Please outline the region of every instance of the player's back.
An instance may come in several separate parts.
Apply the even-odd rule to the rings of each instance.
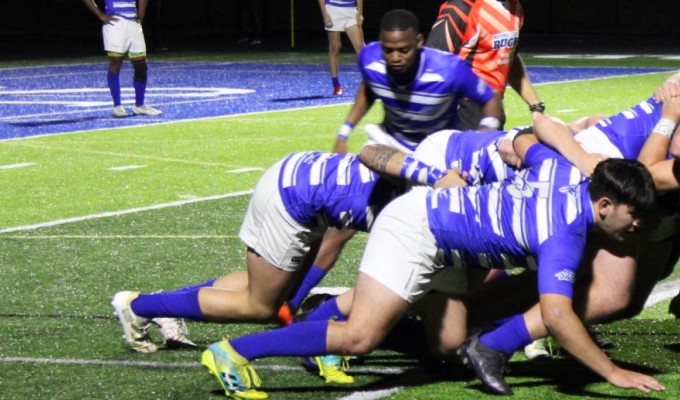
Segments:
[[[468,185],[477,185],[499,181],[514,176],[515,170],[505,163],[501,158],[498,149],[498,143],[506,135],[506,131],[467,131],[443,130],[428,136],[416,149],[414,155],[418,160],[442,170],[457,168],[461,171],[468,173],[467,181]]]
[[[600,121],[595,125],[575,135],[575,139],[583,146],[586,151],[593,153],[602,153],[614,158],[637,159],[646,140],[661,117],[662,104],[657,102],[652,97],[630,108]]]
[[[525,158],[528,168],[520,172],[512,179],[476,187],[436,190],[431,193],[428,200],[428,214],[431,229],[449,262],[454,259],[453,252],[463,252],[463,259],[478,265],[501,267],[508,258],[512,259],[511,263],[518,263],[518,257],[536,255],[541,245],[555,234],[585,233],[593,222],[592,207],[589,200],[585,178],[566,159],[542,144],[535,144],[529,150]]]
[[[361,164],[357,156],[353,154],[342,154],[315,152],[293,153],[285,159],[282,166],[279,181],[279,188],[285,207],[294,219],[303,225],[310,226],[321,223],[341,228],[349,228],[365,231],[369,230],[375,216],[389,200],[397,194],[392,185]]]

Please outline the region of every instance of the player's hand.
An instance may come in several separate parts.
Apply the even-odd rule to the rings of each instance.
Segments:
[[[469,175],[465,172],[461,173],[458,168],[454,168],[448,170],[446,174],[441,178],[434,183],[433,188],[442,188],[463,187],[467,186],[466,178]]]
[[[333,27],[333,23],[332,19],[329,14],[324,14],[323,16],[325,28],[331,28]]]
[[[574,163],[575,165],[583,175],[587,177],[591,177],[597,165],[602,161],[603,161],[609,158],[605,154],[592,153],[586,153],[583,158]]]
[[[680,97],[680,82],[672,81],[667,81],[657,88],[654,92],[654,97],[657,101],[661,102],[665,102],[669,100],[674,97]]]
[[[502,139],[498,144],[498,151],[501,158],[506,164],[514,168],[519,169],[522,164],[522,160],[517,154],[514,149],[512,140],[508,139]]]
[[[348,149],[347,140],[345,139],[338,138],[333,148],[333,152],[343,154],[348,153]]]
[[[362,26],[364,19],[362,14],[357,13],[356,18],[357,24],[360,28]]]
[[[617,368],[608,379],[609,382],[617,387],[637,389],[646,393],[650,392],[650,390],[661,391],[665,391],[665,386],[653,377],[628,370]]]
[[[114,15],[104,14],[104,16],[101,20],[105,25],[107,24],[111,24],[117,22],[119,19],[119,17]]]
[[[662,111],[662,118],[668,119],[677,123],[680,119],[680,97],[672,97],[663,102]]]

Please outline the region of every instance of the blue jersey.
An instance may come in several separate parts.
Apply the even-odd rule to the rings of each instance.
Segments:
[[[330,5],[337,7],[357,8],[357,4],[356,0],[325,0],[325,4]]]
[[[605,140],[611,143],[622,155],[610,154],[608,155],[629,159],[637,159],[642,148],[646,140],[650,135],[657,122],[661,119],[662,103],[658,102],[652,97],[627,110],[600,121],[595,126],[596,130],[587,129],[582,132],[575,135],[575,139],[583,144],[587,151],[602,152],[596,145],[590,147],[590,139],[585,136],[601,133],[605,135],[598,140]]]
[[[483,80],[473,73],[469,65],[457,55],[425,47],[421,48],[417,71],[414,81],[404,86],[397,84],[388,76],[380,42],[374,42],[367,45],[359,55],[358,64],[365,84],[383,104],[385,113],[383,125],[386,131],[408,148],[414,148],[425,136],[443,129],[451,129],[455,126],[458,104],[461,98],[466,97],[483,104],[492,99],[494,92]]]
[[[132,20],[138,17],[136,2],[135,0],[105,0],[105,6],[106,14],[119,16],[123,18]]]
[[[394,187],[388,182],[362,164],[356,155],[313,152],[293,153],[284,160],[279,177],[279,190],[286,210],[299,224],[310,227],[322,224],[342,229],[346,228],[364,231],[369,231],[378,212],[393,198],[398,194]]]
[[[573,282],[584,249],[587,233],[594,224],[593,208],[587,191],[588,183],[575,167],[553,150],[541,144],[535,144],[528,151],[524,160],[528,168],[517,173],[515,178],[477,187],[442,189],[432,191],[428,197],[427,205],[430,228],[447,264],[462,262],[464,266],[479,266],[493,268],[503,268],[518,265],[527,265],[538,269],[539,293],[556,293],[571,297],[573,293]]]

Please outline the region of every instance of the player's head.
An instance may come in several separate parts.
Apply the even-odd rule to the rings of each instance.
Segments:
[[[647,169],[638,161],[611,158],[599,163],[592,175],[588,190],[596,216],[596,224],[599,230],[618,240],[623,240],[630,234],[640,230],[643,223],[649,221],[653,215],[656,206],[657,196],[653,180]]]
[[[423,42],[423,38],[419,31],[419,23],[417,17],[411,12],[406,10],[398,9],[387,12],[380,20],[380,40],[382,47],[383,56],[387,65],[388,72],[398,75],[410,72],[417,62]]]

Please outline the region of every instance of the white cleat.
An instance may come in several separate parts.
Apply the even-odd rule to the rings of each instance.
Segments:
[[[166,347],[171,348],[197,348],[198,346],[187,338],[188,330],[187,326],[183,319],[173,318],[162,318],[153,318],[152,321],[158,328],[160,332],[163,336],[165,341]]]
[[[116,117],[125,117],[129,115],[126,109],[122,106],[118,106],[113,108],[112,115]]]
[[[159,110],[153,107],[147,105],[143,105],[138,107],[136,106],[132,108],[132,112],[136,115],[145,115],[154,116],[162,114],[163,113]]]
[[[546,358],[550,358],[550,352],[546,348],[546,339],[538,339],[529,344],[524,347],[524,353],[526,357],[530,360]]]
[[[137,316],[130,307],[131,302],[139,296],[139,292],[122,291],[115,294],[111,303],[122,327],[125,340],[132,350],[143,353],[151,353],[157,351],[157,346],[151,342],[148,330],[151,323],[150,319]]]

